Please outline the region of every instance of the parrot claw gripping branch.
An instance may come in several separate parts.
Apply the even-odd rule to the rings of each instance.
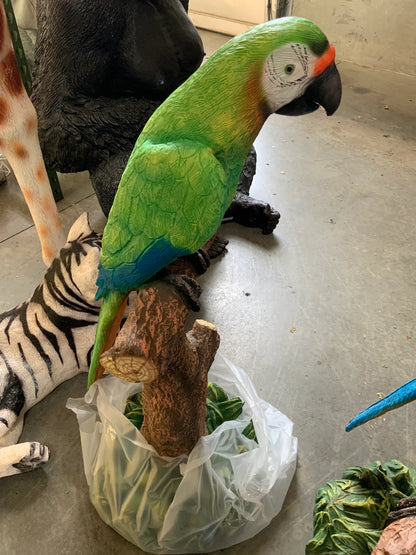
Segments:
[[[101,353],[110,347],[118,325],[123,303],[129,292],[139,287],[176,258],[195,252],[214,235],[235,194],[240,174],[251,146],[270,114],[299,115],[311,113],[321,105],[330,116],[338,108],[341,97],[341,80],[335,64],[335,50],[319,28],[308,19],[289,17],[262,24],[232,39],[218,51],[168,98],[151,116],[138,139],[122,176],[104,233],[99,269],[97,298],[103,298],[92,356],[88,384],[92,384],[103,372],[99,362]]]

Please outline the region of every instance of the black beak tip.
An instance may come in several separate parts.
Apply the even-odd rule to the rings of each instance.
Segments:
[[[326,114],[327,116],[331,116],[337,111],[339,104],[335,107],[325,108]]]
[[[335,64],[330,65],[322,75],[319,83],[320,95],[318,91],[318,100],[325,110],[326,110],[327,116],[333,115],[337,110],[340,104],[342,95],[342,85],[340,76],[337,68]]]

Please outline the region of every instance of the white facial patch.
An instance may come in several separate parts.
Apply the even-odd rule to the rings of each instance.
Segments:
[[[313,68],[317,57],[305,44],[295,43],[288,43],[270,53],[266,59],[263,69],[262,80],[263,88],[270,106],[273,112],[288,104],[293,100],[301,96],[311,81],[314,73]]]

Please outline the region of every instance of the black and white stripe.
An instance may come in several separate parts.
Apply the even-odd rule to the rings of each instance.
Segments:
[[[82,371],[88,370],[100,305],[94,298],[93,294],[101,245],[101,236],[92,232],[89,226],[73,238],[69,240],[49,268],[42,283],[36,288],[31,298],[22,304],[0,315],[0,439],[2,427],[10,428],[17,417],[55,388],[58,384]],[[88,295],[81,288],[86,282],[88,286]]]

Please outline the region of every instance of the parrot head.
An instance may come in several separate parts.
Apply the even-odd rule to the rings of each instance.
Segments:
[[[302,115],[310,113],[322,106],[326,111],[327,115],[332,115],[337,109],[340,103],[342,90],[340,75],[335,64],[335,48],[329,42],[320,29],[310,21],[300,18],[283,18],[282,23],[286,26],[292,26],[294,33],[287,33],[284,42],[269,53],[263,66],[262,77],[262,85],[266,100],[272,112],[283,115]]]

